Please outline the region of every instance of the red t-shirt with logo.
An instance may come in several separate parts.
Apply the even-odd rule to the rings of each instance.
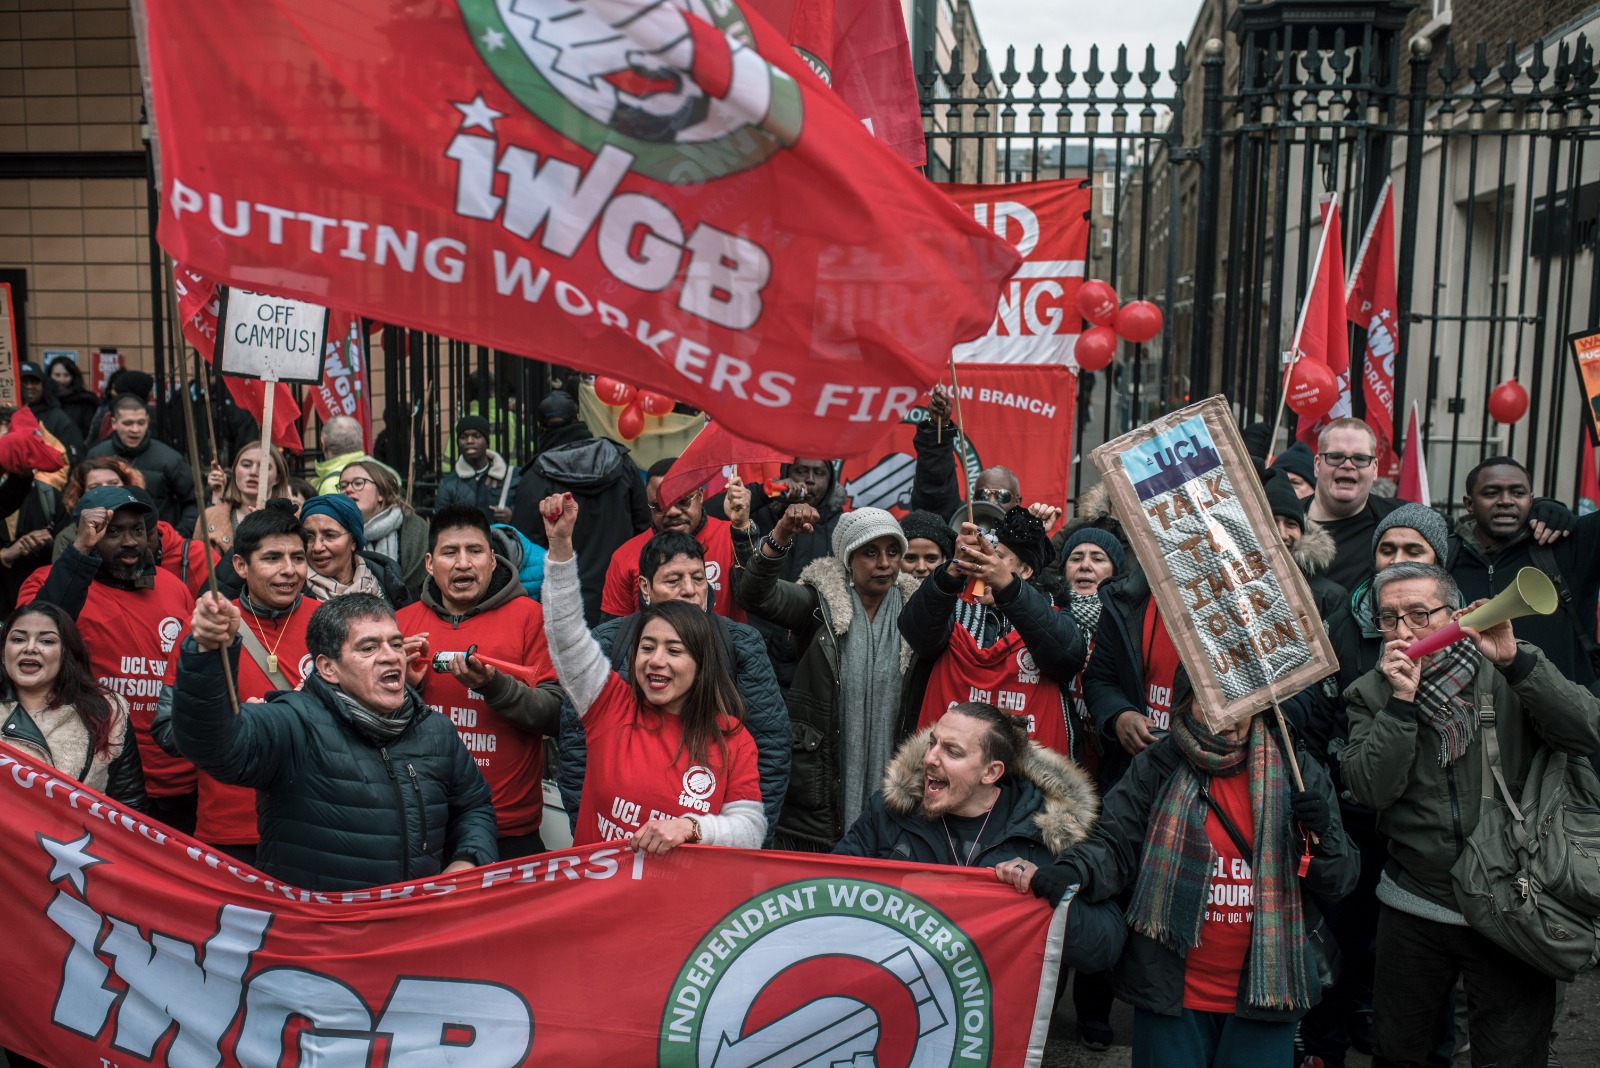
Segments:
[[[707,516],[695,537],[705,553],[704,563],[707,580],[714,593],[712,608],[715,613],[738,622],[746,622],[746,613],[733,601],[732,578],[735,573],[735,553],[732,538],[732,526],[729,521]],[[629,616],[638,611],[639,561],[643,547],[656,533],[652,528],[634,536],[617,549],[609,564],[603,588],[601,612],[614,617]]]
[[[679,753],[682,733],[680,717],[640,707],[630,684],[614,672],[582,720],[587,742],[587,769],[573,844],[586,845],[624,838],[652,819],[719,813],[728,801],[761,801],[756,749],[750,734],[741,727],[725,737],[726,763],[713,745],[706,765],[695,765],[686,749]]]
[[[931,726],[954,704],[975,701],[990,703],[1006,712],[1026,718],[1030,738],[1051,749],[1072,757],[1064,720],[1062,687],[1058,681],[1042,675],[1015,629],[982,650],[969,630],[957,619],[944,652],[936,659],[930,675],[918,721],[918,730]],[[973,612],[978,604],[963,594],[957,611]]]
[[[1146,689],[1146,706],[1144,710],[1152,729],[1164,731],[1170,729],[1170,717],[1175,676],[1181,661],[1153,599],[1147,606],[1143,628],[1144,678]]]
[[[1206,830],[1215,854],[1199,942],[1185,957],[1184,1009],[1232,1014],[1236,1012],[1239,986],[1253,927],[1253,884],[1250,857],[1243,857],[1215,812],[1207,805]],[[1213,798],[1239,831],[1247,844],[1253,846],[1255,824],[1249,791],[1248,770],[1226,777],[1212,777],[1208,787]]]
[[[256,790],[222,783],[197,769],[197,811],[195,837],[209,845],[252,845],[259,842]],[[240,600],[234,602],[241,612],[243,624],[254,632],[269,655],[278,656],[278,669],[290,686],[296,689],[313,669],[313,660],[305,646],[305,629],[319,602],[303,595],[290,613],[274,619],[252,613]],[[271,680],[242,644],[229,652],[237,661],[237,696],[241,703],[251,698],[263,698],[278,687]],[[186,627],[169,660],[163,682],[168,686],[175,685],[179,651],[189,631]]]
[[[193,614],[195,600],[181,580],[159,566],[152,573],[154,588],[129,590],[94,580],[76,622],[88,651],[90,667],[100,685],[125,697],[129,705],[147,793],[154,798],[188,794],[196,789],[196,770],[187,760],[166,755],[149,736],[168,662]],[[50,568],[41,568],[28,578],[19,592],[18,605],[31,602],[49,575]]]
[[[543,816],[544,737],[513,724],[489,707],[481,694],[466,687],[453,676],[430,671],[425,672],[418,689],[432,710],[449,717],[489,785],[500,837],[519,837],[539,830]],[[540,681],[555,678],[544,634],[542,607],[530,597],[520,596],[487,611],[466,618],[453,625],[419,600],[397,612],[398,625],[405,636],[428,632],[432,652],[463,652],[474,643],[484,655],[532,668]]]

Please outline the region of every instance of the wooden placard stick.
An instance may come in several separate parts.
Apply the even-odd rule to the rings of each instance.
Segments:
[[[964,419],[961,412],[961,398],[953,351],[949,359],[953,399],[957,429],[964,428]],[[980,579],[973,579],[969,586],[969,591],[974,598],[982,597],[986,590],[986,584]],[[969,484],[966,503],[967,523],[975,525],[973,506],[973,489]],[[965,464],[965,451],[963,447],[958,453],[957,460],[959,465],[964,468]]]

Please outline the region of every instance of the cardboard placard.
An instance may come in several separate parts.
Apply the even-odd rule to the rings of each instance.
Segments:
[[[1091,456],[1108,488],[1110,500],[1145,571],[1168,632],[1193,684],[1196,706],[1213,731],[1241,721],[1336,671],[1338,664],[1305,579],[1282,542],[1263,491],[1224,398],[1216,396],[1157,419],[1096,449]]]
[[[218,315],[222,373],[275,381],[316,383],[321,381],[330,309],[313,303],[230,287],[222,290]]]
[[[1567,341],[1577,369],[1585,400],[1585,423],[1589,430],[1591,443],[1600,445],[1600,330],[1591,330],[1586,332],[1569,335]]]
[[[21,408],[19,356],[16,351],[12,290],[10,283],[0,283],[0,407]]]

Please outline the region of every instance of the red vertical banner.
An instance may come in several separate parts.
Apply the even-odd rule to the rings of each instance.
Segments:
[[[1296,437],[1315,451],[1319,432],[1329,421],[1352,415],[1349,352],[1342,236],[1338,203],[1336,193],[1323,208],[1321,236],[1309,286],[1291,347],[1294,358],[1315,360],[1325,365],[1334,374],[1336,398],[1331,408],[1316,420],[1302,420]]]
[[[1048,1029],[1066,914],[996,881],[992,870],[689,846],[658,858],[610,842],[369,890],[312,892],[283,884],[0,746],[0,865],[6,873],[0,948],[0,1046],[52,1064],[265,1065],[617,1065],[666,1068],[785,1064],[1038,1065]]]
[[[1085,272],[1092,191],[1084,181],[1077,179],[996,185],[942,185],[938,186],[979,224],[1013,245],[1024,260],[1003,286],[992,323],[984,335],[955,348],[954,357],[958,362],[984,364],[1047,364],[1075,368],[1071,354],[1083,326],[1074,302]]]
[[[339,415],[353,416],[362,424],[364,447],[370,450],[372,442],[372,419],[369,380],[369,354],[366,337],[362,334],[359,318],[335,310],[330,317],[322,380],[311,392],[312,401],[320,417],[325,421]]]
[[[1075,375],[1063,366],[968,365],[961,368],[960,385],[964,433],[946,435],[945,444],[956,452],[963,490],[982,468],[1001,464],[1013,470],[1019,478],[1025,503],[1043,502],[1065,509],[1069,497],[1073,423],[1077,396]],[[907,421],[877,449],[845,460],[842,473],[847,493],[855,507],[881,507],[902,515],[908,511],[915,463],[912,439],[916,425],[927,418],[927,396],[920,398]]]
[[[1398,473],[1399,460],[1394,448],[1395,424],[1394,370],[1399,344],[1398,302],[1396,280],[1392,180],[1386,180],[1355,259],[1346,299],[1346,318],[1367,332],[1361,369],[1366,421],[1378,437],[1379,476],[1393,479]]]

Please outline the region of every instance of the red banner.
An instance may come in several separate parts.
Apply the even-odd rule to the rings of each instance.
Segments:
[[[1012,469],[1018,476],[1025,503],[1043,502],[1065,509],[1068,498],[1076,395],[1076,376],[1064,367],[965,365],[960,371],[961,403],[966,435],[946,435],[945,443],[962,457],[957,467],[964,488],[982,469],[999,464]],[[916,425],[927,418],[927,395],[922,395],[907,421],[879,449],[847,460],[843,468],[846,490],[854,507],[878,506],[902,515],[908,509],[915,461],[912,438]]]
[[[215,278],[620,378],[708,411],[740,435],[806,455],[836,455],[872,446],[936,378],[953,345],[982,333],[1017,256],[867,132],[849,106],[817,79],[780,33],[733,1],[643,4],[618,0],[465,0],[433,6],[386,0],[185,3],[150,0],[151,83],[162,156],[161,244],[186,263]]]
[[[1314,419],[1302,419],[1296,437],[1316,453],[1321,429],[1334,419],[1351,416],[1350,367],[1342,235],[1337,197],[1322,205],[1322,229],[1309,285],[1291,346],[1295,357],[1322,362],[1334,373],[1336,400],[1325,413]]]
[[[0,917],[8,934],[0,953],[0,1045],[55,1064],[147,1063],[160,1066],[443,1065],[607,1064],[691,1068],[823,1063],[897,1065],[1038,1063],[1048,1026],[1065,915],[996,881],[991,871],[689,846],[656,860],[618,847],[582,848],[369,891],[320,894],[285,886],[113,803],[0,745],[0,861],[8,877]]]
[[[1366,332],[1362,374],[1366,421],[1379,439],[1377,452],[1380,477],[1395,478],[1400,466],[1393,446],[1395,422],[1394,373],[1399,341],[1392,180],[1386,179],[1369,225],[1357,252],[1346,299],[1346,317]]]
[[[218,287],[215,281],[175,261],[173,265],[173,281],[178,301],[183,336],[208,364],[213,364],[217,337],[217,318],[220,308]],[[279,448],[298,453],[304,448],[296,425],[301,415],[299,404],[286,384],[279,382],[276,386],[271,435],[272,443]],[[236,403],[259,422],[264,411],[266,385],[262,380],[223,374],[222,379]]]
[[[754,9],[777,28],[788,27],[788,42],[824,81],[852,108],[866,128],[914,167],[926,163],[925,141],[913,64],[900,0],[754,0]]]
[[[997,185],[939,185],[977,223],[1014,245],[1024,259],[1002,290],[987,334],[955,349],[956,361],[995,364],[1052,364],[1075,367],[1071,354],[1083,324],[1075,305],[1076,292],[1084,277],[1092,192],[1085,180],[1074,179]]]
[[[330,315],[322,382],[310,393],[314,406],[324,422],[342,414],[356,418],[362,425],[364,447],[370,451],[372,440],[372,423],[367,340],[361,332],[359,319],[337,310]]]

